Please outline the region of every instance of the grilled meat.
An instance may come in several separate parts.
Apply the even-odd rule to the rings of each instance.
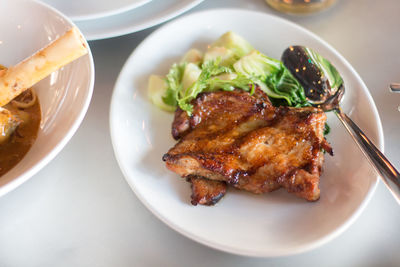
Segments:
[[[172,136],[177,140],[189,133],[193,128],[209,119],[210,119],[210,123],[206,123],[213,128],[217,127],[221,129],[228,127],[230,123],[247,118],[250,116],[267,117],[273,115],[274,108],[269,100],[268,96],[263,91],[257,87],[253,95],[250,94],[241,90],[236,90],[232,92],[225,92],[201,93],[193,102],[193,109],[192,116],[189,117],[186,112],[179,108],[176,110],[174,120],[172,124]],[[270,111],[267,115],[263,113]]]
[[[176,111],[172,132],[175,139],[181,138],[179,142],[164,155],[163,159],[169,169],[184,177],[192,175],[200,176],[212,180],[223,181],[237,188],[249,191],[257,194],[272,191],[282,187],[300,197],[313,201],[319,199],[319,180],[323,158],[322,148],[331,153],[331,148],[322,135],[326,118],[322,110],[310,107],[304,108],[273,107],[267,97],[261,90],[257,89],[253,95],[243,91],[202,93],[193,102],[193,113],[190,117],[180,110]]]
[[[191,184],[192,192],[191,199],[192,199],[191,203],[194,205],[200,204],[203,205],[213,205],[216,203],[225,195],[227,187],[226,183],[222,181],[211,180],[197,176],[191,175],[186,178]]]

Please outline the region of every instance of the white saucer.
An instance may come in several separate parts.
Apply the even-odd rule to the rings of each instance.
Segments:
[[[151,1],[152,0],[111,0],[113,1],[105,0],[80,0],[79,3],[76,1],[54,0],[41,0],[44,2],[52,6],[57,9],[63,13],[71,19],[75,21],[97,19],[104,17],[110,16],[125,12],[129,10],[134,9],[143,5]]]
[[[204,0],[152,0],[151,2],[143,6],[117,15],[91,20],[77,21],[76,23],[85,36],[86,40],[93,40],[104,39],[123,35],[139,31],[156,25],[171,19],[183,13],[201,3]]]

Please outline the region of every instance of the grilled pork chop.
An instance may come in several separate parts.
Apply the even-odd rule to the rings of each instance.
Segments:
[[[192,175],[218,181],[223,181],[237,188],[249,191],[257,194],[272,191],[282,187],[298,196],[311,201],[317,200],[320,194],[319,181],[323,159],[322,148],[331,153],[331,148],[322,135],[326,118],[322,110],[310,107],[304,108],[273,107],[265,93],[258,89],[253,95],[243,91],[202,93],[193,102],[193,114],[189,118],[184,111],[177,109],[172,129],[173,137],[181,140],[162,157],[169,169],[184,177]]]
[[[211,180],[198,176],[191,175],[186,178],[191,184],[192,193],[191,198],[192,199],[191,203],[194,205],[200,204],[203,205],[213,205],[216,203],[225,195],[227,187],[226,183],[222,181]]]

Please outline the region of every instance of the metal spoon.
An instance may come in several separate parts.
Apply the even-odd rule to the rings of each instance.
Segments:
[[[304,46],[291,46],[285,50],[282,56],[282,60],[284,64],[302,85],[304,88],[307,99],[314,106],[320,107],[325,111],[333,111],[348,131],[363,153],[381,177],[383,181],[394,196],[400,205],[400,174],[396,169],[363,132],[342,110],[340,106],[340,102],[345,91],[344,83],[340,75],[336,69],[330,62],[314,51]]]
[[[400,92],[400,83],[391,83],[389,87],[390,87],[391,92]]]

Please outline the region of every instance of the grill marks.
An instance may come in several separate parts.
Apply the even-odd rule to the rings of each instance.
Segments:
[[[322,148],[328,151],[329,145],[323,137],[323,130],[326,117],[321,110],[314,108],[301,108],[273,107],[265,94],[257,88],[253,95],[243,91],[203,93],[194,101],[193,115],[190,117],[178,108],[172,128],[173,137],[181,140],[164,155],[163,159],[169,169],[185,177],[191,176],[202,177],[201,184],[203,188],[211,187],[201,192],[213,192],[213,196],[218,195],[222,197],[225,193],[220,183],[214,184],[207,179],[221,181],[235,187],[255,193],[269,192],[284,186],[288,191],[308,200],[313,201],[319,198],[319,180],[323,158]],[[192,204],[215,203],[220,198],[205,197],[201,198],[195,192],[196,185],[191,177],[192,184]]]
[[[191,198],[192,199],[191,204],[195,205],[199,204],[208,206],[213,205],[216,203],[225,195],[227,187],[226,183],[221,181],[211,180],[197,176],[191,175],[186,178],[191,184],[192,193]]]

